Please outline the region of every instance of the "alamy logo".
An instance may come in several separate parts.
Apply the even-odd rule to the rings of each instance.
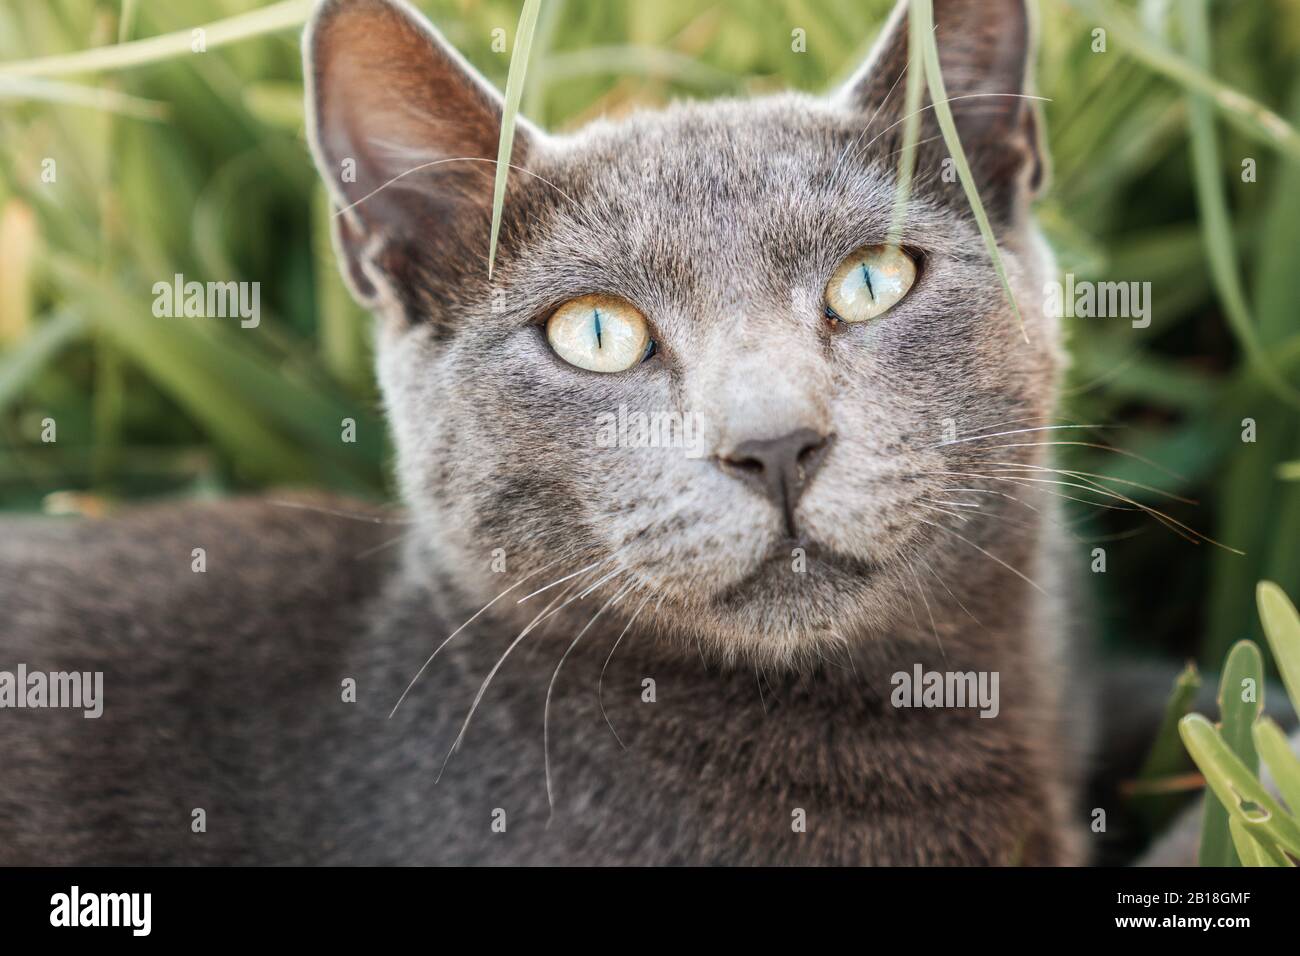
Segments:
[[[73,885],[68,893],[56,893],[51,898],[50,924],[55,927],[131,927],[134,936],[148,936],[151,931],[151,893],[82,893],[77,885]]]
[[[99,718],[103,710],[103,672],[56,672],[28,671],[26,664],[20,663],[15,671],[0,671],[0,708],[58,708],[83,709],[83,718],[92,719]]]
[[[629,411],[626,405],[620,404],[617,414],[608,411],[597,416],[597,446],[602,447],[647,448],[684,448],[686,458],[701,458],[704,453],[704,432],[702,416],[694,412],[656,411],[648,414],[640,411]]]
[[[980,718],[995,718],[999,712],[999,672],[950,672],[924,671],[919,663],[914,665],[912,672],[901,671],[893,674],[890,681],[894,688],[891,694],[891,704],[897,708],[980,708]]]
[[[242,328],[256,328],[260,323],[260,282],[211,282],[185,281],[183,274],[176,273],[172,282],[160,281],[153,285],[154,300],[152,310],[154,317],[239,318]]]
[[[1094,282],[1087,280],[1077,281],[1072,273],[1066,273],[1065,282],[1050,281],[1044,285],[1044,310],[1047,315],[1058,318],[1129,318],[1133,328],[1148,328],[1151,320],[1151,282]]]

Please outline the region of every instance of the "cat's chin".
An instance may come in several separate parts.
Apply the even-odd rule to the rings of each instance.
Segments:
[[[726,586],[712,597],[712,605],[718,613],[744,626],[760,628],[778,625],[783,630],[807,627],[810,632],[822,632],[835,629],[852,610],[870,602],[870,593],[877,585],[881,569],[877,564],[803,542],[788,542],[775,550],[738,581]]]
[[[866,587],[881,569],[875,562],[849,556],[807,541],[786,541],[772,550],[742,579],[728,586],[717,596],[716,601],[723,606],[746,602],[758,594],[810,594],[810,589],[826,585],[850,589]]]

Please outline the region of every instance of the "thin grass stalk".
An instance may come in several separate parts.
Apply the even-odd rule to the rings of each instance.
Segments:
[[[488,270],[489,280],[493,274],[506,188],[513,149],[514,134],[529,56],[536,29],[540,7],[540,0],[525,0],[518,26],[508,74],[495,174]]]

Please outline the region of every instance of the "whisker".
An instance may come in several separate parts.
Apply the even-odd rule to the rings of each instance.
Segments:
[[[462,624],[437,646],[411,680],[399,698],[389,716],[390,720],[412,688],[418,681],[440,651],[454,638],[501,598],[533,577],[552,567],[558,562],[554,561],[530,573],[501,592]]]
[[[1054,430],[1077,429],[1106,429],[1122,427],[1115,425],[1090,425],[1068,424],[1064,425],[1041,426],[970,436],[951,440],[928,446],[926,450],[998,437]]]
[[[450,757],[460,747],[472,719],[490,683],[514,649],[529,635],[545,615],[557,613],[579,598],[577,596],[569,598],[552,611],[548,610],[567,593],[572,586],[553,599],[517,636],[498,659],[480,686],[458,734],[447,754],[435,782],[439,781]],[[626,571],[625,567],[616,569],[604,578],[602,582]]]
[[[486,163],[496,167],[498,160],[486,158],[465,156],[437,159],[409,168],[353,202],[334,211],[332,215],[336,218],[351,210],[379,193],[409,176],[427,169],[455,162],[465,162]],[[522,173],[540,181],[558,192],[581,210],[581,207],[576,200],[550,181],[523,167],[512,164],[507,164],[512,171]]]
[[[904,558],[904,562],[906,563],[911,574],[918,587],[918,592],[923,602],[929,617],[932,632],[935,637],[942,657],[946,665],[947,661],[946,654],[941,639],[938,634],[932,609],[914,567],[908,559]]]
[[[407,517],[395,519],[378,516],[322,507],[299,502],[269,499],[265,503],[278,507],[307,511],[376,524],[393,524],[410,525],[416,523],[415,519]]]
[[[630,618],[627,624],[614,643],[602,667],[598,682],[598,701],[602,715],[621,748],[626,751],[626,747],[617,733],[608,716],[603,701],[603,682],[606,671],[613,656],[623,638],[628,632],[643,609],[652,597],[654,593],[649,593],[644,599]]]
[[[1102,443],[1075,441],[1051,441],[1047,442],[1031,442],[984,446],[980,450],[989,450],[1005,448],[1049,446],[1074,446],[1091,448],[1113,452],[1128,458],[1138,461],[1181,481],[1188,480],[1185,476],[1154,461],[1147,457],[1131,451]]]
[[[1096,473],[1055,468],[1029,463],[995,461],[984,459],[973,459],[967,464],[978,464],[998,466],[1004,466],[1011,469],[1028,470],[1060,474],[1076,478],[1094,478],[1132,487],[1192,506],[1198,505],[1197,501],[1139,482]]]
[[[945,515],[954,518],[964,524],[969,520],[969,516],[954,512],[941,507],[925,503],[919,499],[917,503],[928,510],[934,511]]]
[[[592,563],[543,587],[520,599],[516,603],[521,604],[551,588],[563,583],[588,571],[611,559],[612,555]]]
[[[952,103],[964,100],[985,97],[1004,97],[1051,102],[1050,98],[1026,94],[1010,93],[991,93],[971,93],[946,98],[945,102]],[[930,103],[900,119],[885,128],[857,151],[859,155],[865,152],[884,135],[896,127],[904,123],[913,116],[935,109],[935,103]]]
[[[988,629],[966,606],[954,593],[943,578],[922,556],[916,555],[917,558],[938,581],[945,590],[958,605],[978,626],[987,631]]]
[[[928,472],[920,474],[936,477],[953,477],[974,478],[1014,484],[1060,498],[1074,501],[1102,509],[1126,511],[1142,511],[1140,507],[1127,507],[1112,505],[1037,487],[1030,483],[1033,479],[1011,477],[1006,473],[999,475],[990,473],[946,471],[942,472]],[[1056,484],[1067,487],[1078,487],[1097,493],[1095,489],[1069,483],[1044,481],[1048,484]]]
[[[362,560],[371,556],[394,545],[410,539],[415,533],[416,529],[410,529],[402,534],[363,551],[354,556],[356,560]]]
[[[1045,596],[1049,595],[1042,587],[1014,567],[958,533],[944,526],[918,516],[917,520],[950,534],[962,541],[1011,572]]]
[[[964,487],[951,487],[943,489],[946,492],[973,493],[984,494],[1003,497],[1019,504],[1036,513],[1040,511],[1032,505],[1010,494],[996,490]]]
[[[893,94],[906,73],[907,64],[905,63],[895,80],[867,122],[851,143],[843,150],[832,171],[830,179],[835,180],[844,162],[851,151],[855,150],[862,138],[875,122]]]
[[[976,510],[980,510],[980,505],[966,502],[942,501],[935,501],[931,499],[916,499],[920,502],[935,505],[972,509]]]
[[[553,672],[546,694],[543,713],[543,734],[544,770],[548,807],[552,819],[554,814],[552,777],[549,759],[549,711],[554,688],[563,664],[582,638],[606,610],[636,586],[634,581],[620,590],[598,609],[589,621],[577,634],[562,655]],[[551,821],[548,817],[548,828]]]
[[[1016,480],[1027,482],[1041,482],[1079,488],[1097,494],[1114,498],[1132,506],[1129,510],[1140,510],[1153,517],[1180,536],[1193,543],[1209,543],[1239,555],[1245,553],[1221,543],[1168,515],[1158,510],[1090,480],[1091,473],[1076,473],[1044,468],[1040,466],[1015,466],[1020,470],[1033,470],[1065,474],[1071,477],[1077,477],[1087,484],[1079,484],[1054,480],[1022,477]],[[1169,495],[1176,500],[1191,504],[1196,503],[1177,496]],[[991,473],[985,477],[994,477]],[[1107,476],[1094,476],[1102,478]]]

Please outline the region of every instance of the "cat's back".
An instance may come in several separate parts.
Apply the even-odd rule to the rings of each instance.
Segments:
[[[292,814],[266,794],[283,792],[304,748],[316,747],[318,719],[339,696],[344,657],[364,629],[364,611],[389,569],[404,527],[379,509],[336,498],[283,496],[146,507],[103,520],[0,519],[0,854],[0,863],[206,861],[261,858],[295,836]]]

